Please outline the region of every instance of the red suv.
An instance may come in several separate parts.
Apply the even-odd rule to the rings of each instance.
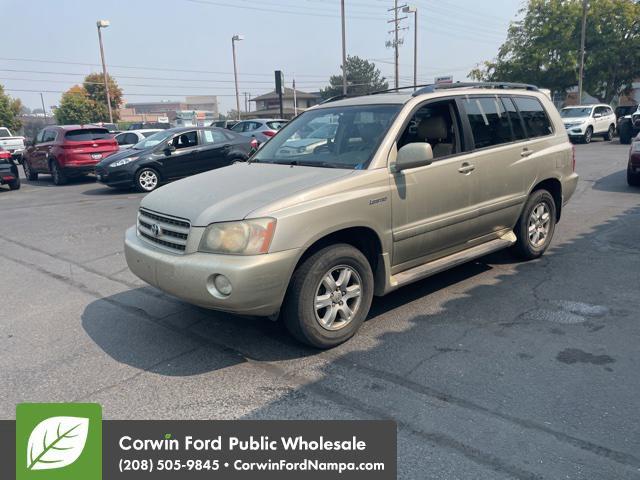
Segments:
[[[118,151],[118,144],[106,128],[92,126],[69,125],[65,126],[49,126],[39,132],[34,142],[25,151],[23,158],[23,166],[27,180],[37,180],[39,173],[51,173],[55,185],[63,185],[69,178],[79,176],[94,172],[95,165],[103,159]]]

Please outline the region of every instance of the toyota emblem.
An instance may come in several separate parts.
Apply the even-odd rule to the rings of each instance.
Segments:
[[[153,224],[151,227],[151,231],[155,237],[158,237],[163,234],[162,229],[158,224]]]

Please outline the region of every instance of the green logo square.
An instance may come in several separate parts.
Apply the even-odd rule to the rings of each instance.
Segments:
[[[102,410],[99,404],[32,404],[27,403],[17,405],[16,412],[16,480],[68,480],[72,479],[95,480],[102,480]]]

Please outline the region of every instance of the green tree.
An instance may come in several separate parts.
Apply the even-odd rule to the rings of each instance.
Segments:
[[[349,95],[360,95],[376,91],[388,89],[388,84],[378,68],[376,68],[375,63],[368,61],[357,56],[348,56],[346,61],[347,83],[348,87],[347,91]],[[342,94],[343,75],[332,75],[329,80],[330,85],[320,91],[321,95],[324,99],[330,98]]]
[[[88,124],[96,121],[96,106],[94,101],[90,99],[85,89],[81,86],[76,85],[63,94],[59,106],[54,113],[57,123],[62,125],[75,124]]]
[[[95,121],[109,122],[106,95],[104,84],[104,76],[100,73],[93,73],[86,76],[82,85],[86,91],[89,98],[95,103],[96,113]],[[119,108],[122,103],[123,93],[115,80],[109,75],[107,75],[113,118],[116,122],[119,118]]]
[[[521,10],[522,18],[510,25],[506,41],[500,48],[494,60],[485,62],[470,72],[469,76],[477,80],[492,81],[507,81],[532,83],[561,94],[578,83],[582,13],[582,0],[529,0],[528,4]],[[587,19],[584,90],[608,103],[617,95],[628,88],[640,71],[640,2],[633,0],[590,0]]]
[[[22,123],[20,119],[20,115],[22,108],[22,102],[18,99],[14,99],[5,94],[4,87],[0,84],[0,126],[5,127],[12,131],[13,134],[20,130]]]

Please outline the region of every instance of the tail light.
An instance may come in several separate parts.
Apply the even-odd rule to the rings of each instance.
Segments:
[[[254,138],[252,138],[250,142],[250,144],[253,149],[257,149],[259,145],[257,140]]]
[[[265,136],[269,137],[273,137],[277,132],[272,130],[266,130],[262,132]]]
[[[11,153],[7,151],[0,151],[0,159],[10,159],[11,157]]]
[[[575,145],[572,145],[572,169],[575,173],[576,165],[576,149]]]

